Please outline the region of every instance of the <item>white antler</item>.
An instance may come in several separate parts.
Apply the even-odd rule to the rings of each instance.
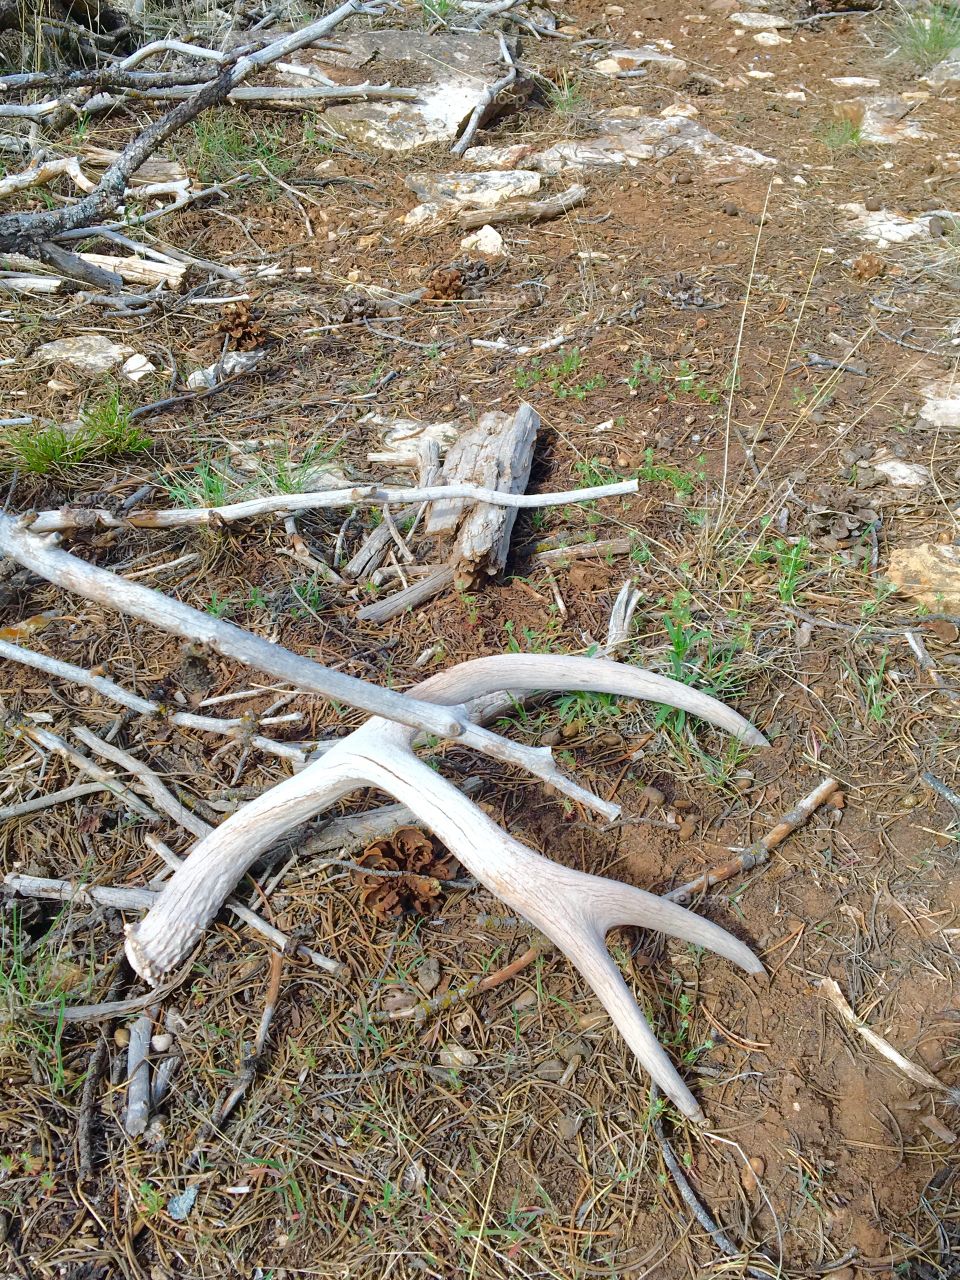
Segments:
[[[128,928],[127,952],[133,967],[154,983],[189,951],[249,866],[282,835],[354,790],[372,785],[406,804],[483,884],[546,934],[583,973],[640,1061],[668,1096],[692,1119],[702,1120],[700,1108],[655,1038],[604,946],[605,933],[615,925],[635,925],[664,932],[713,950],[754,974],[764,970],[747,946],[717,925],[642,890],[559,866],[512,838],[451,784],[417,758],[411,747],[412,730],[375,717],[306,769],[252,801],[199,842],[142,922]],[[415,690],[418,697],[455,704],[465,697],[481,697],[502,686],[525,693],[535,689],[596,690],[649,698],[695,713],[755,744],[766,741],[747,721],[708,696],[655,674],[596,659],[510,655],[467,662],[426,681]]]

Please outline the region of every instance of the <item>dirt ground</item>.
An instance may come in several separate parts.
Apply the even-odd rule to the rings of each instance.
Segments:
[[[273,267],[241,289],[191,268],[182,289],[140,318],[116,319],[68,296],[4,301],[0,329],[4,412],[67,422],[109,385],[39,363],[37,348],[70,333],[102,332],[151,358],[159,372],[119,392],[130,409],[177,394],[177,404],[137,419],[151,443],[142,453],[34,473],[6,463],[6,510],[116,504],[146,482],[165,506],[178,484],[203,497],[294,486],[304,462],[388,481],[402,476],[366,460],[391,419],[466,420],[528,400],[542,417],[530,491],[640,477],[638,495],[520,515],[507,574],[374,626],[355,617],[368,596],[321,583],[291,555],[282,521],[182,530],[83,531],[67,536],[69,549],[351,674],[400,689],[462,659],[509,650],[582,653],[603,639],[619,587],[632,578],[643,595],[625,660],[698,684],[734,705],[772,740],[769,751],[733,750],[718,732],[622,701],[549,697],[517,711],[508,730],[521,742],[556,744],[559,761],[624,812],[615,826],[449,743],[426,751],[448,778],[479,778],[479,800],[516,838],[568,865],[663,893],[752,843],[827,775],[842,789],[760,867],[717,886],[695,906],[756,949],[770,977],[759,987],[712,954],[625,929],[608,940],[638,1001],[708,1115],[703,1130],[651,1099],[648,1080],[577,971],[549,947],[513,978],[420,1022],[372,1016],[450,990],[518,959],[537,939],[482,887],[444,890],[428,916],[378,917],[361,876],[325,856],[260,863],[239,893],[278,927],[345,965],[341,977],[286,958],[268,1042],[244,1099],[218,1132],[208,1121],[251,1055],[272,973],[268,945],[224,915],[157,1010],[158,1055],[178,1058],[170,1092],[142,1138],[124,1136],[127,1018],[45,1022],[30,1005],[57,996],[66,1007],[143,993],[121,967],[123,913],[6,897],[2,913],[5,1024],[0,1032],[0,1274],[48,1278],[542,1277],[571,1280],[744,1276],[930,1279],[960,1275],[956,1086],[960,1085],[958,813],[920,775],[958,788],[959,620],[896,593],[884,573],[894,548],[958,538],[959,437],[917,416],[930,385],[948,386],[957,366],[960,231],[879,248],[860,239],[845,203],[903,214],[960,207],[960,106],[890,50],[889,13],[855,14],[786,30],[789,43],[763,47],[728,20],[732,4],[567,3],[558,20],[567,39],[522,35],[522,61],[568,95],[541,94],[480,136],[486,144],[588,136],[605,108],[694,106],[699,124],[778,163],[721,178],[687,154],[589,179],[587,203],[554,222],[501,227],[508,254],[489,263],[462,251],[457,223],[410,232],[397,218],[414,204],[405,175],[461,168],[441,144],[408,156],[320,142],[309,115],[225,108],[219,115],[251,142],[222,156],[187,129],[167,150],[210,182],[249,171],[250,182],[154,225],[158,241],[216,263]],[[213,822],[290,772],[287,762],[131,714],[77,687],[4,662],[3,806],[76,783],[76,766],[30,747],[14,726],[25,715],[64,737],[82,723],[146,761],[189,806]],[[223,714],[265,714],[286,689],[17,571],[0,582],[4,635],[186,708],[240,690]],[[138,819],[107,792],[3,821],[2,870],[142,887],[163,871]],[[925,136],[889,146],[843,127],[850,76],[876,77]],[[463,297],[415,303],[388,317],[345,319],[345,300],[366,284],[407,294],[453,263],[467,279]],[[594,40],[614,48],[667,41],[688,71],[614,79],[590,72]],[[304,693],[283,705],[302,717],[270,732],[292,743],[340,736],[363,716]],[[945,1086],[936,1092],[912,1082],[839,1018],[817,984],[834,978],[862,1022]],[[215,360],[226,344],[267,350],[257,368],[207,396],[182,394],[185,372]],[[309,513],[298,529],[324,555],[359,545],[371,516]],[[664,1134],[701,1202],[732,1243],[729,1257],[690,1212],[664,1160]],[[538,566],[538,548],[620,538],[627,550]],[[926,482],[900,488],[870,466],[881,455],[928,469]],[[88,139],[119,148],[138,122],[118,113],[91,126]],[[224,305],[190,305],[201,294],[247,297],[238,339]],[[166,817],[151,830],[182,855],[192,838]],[[515,352],[562,333],[566,341],[541,354]],[[364,793],[345,812],[384,802]],[[909,646],[920,635],[931,667]]]

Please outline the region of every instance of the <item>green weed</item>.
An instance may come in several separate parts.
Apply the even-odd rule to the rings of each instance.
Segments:
[[[644,451],[644,461],[637,473],[637,478],[647,483],[663,483],[670,484],[675,490],[677,494],[689,495],[694,492],[696,485],[694,477],[669,464],[659,464],[654,461],[655,455],[652,447]]]
[[[38,430],[34,426],[16,428],[0,440],[0,453],[9,469],[15,468],[31,474],[45,475],[51,472],[68,470],[89,462],[142,453],[152,447],[153,440],[130,421],[130,411],[117,389],[108,397],[85,407],[77,424],[71,427],[52,426]]]
[[[860,124],[847,118],[829,122],[822,126],[818,132],[819,139],[827,149],[833,151],[856,148],[862,144],[862,128]]]
[[[930,4],[911,9],[897,4],[896,14],[887,27],[890,38],[902,58],[925,72],[960,47],[960,8],[953,4],[946,5]]]
[[[209,459],[197,463],[188,471],[180,473],[173,478],[161,482],[174,504],[185,507],[218,507],[227,504],[236,494],[236,487],[233,481]]]
[[[563,72],[558,82],[551,82],[547,90],[547,99],[550,109],[560,116],[567,116],[575,114],[584,107],[585,101],[581,83],[578,79],[569,77],[567,73]]]

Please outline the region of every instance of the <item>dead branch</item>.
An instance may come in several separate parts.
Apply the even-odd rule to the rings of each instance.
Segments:
[[[493,506],[517,510],[592,501],[613,496],[624,496],[638,492],[638,481],[630,480],[589,488],[533,494],[507,491],[471,483],[459,483],[421,487],[387,487],[372,484],[297,494],[280,494],[214,507],[137,510],[118,516],[106,509],[66,507],[24,517],[32,533],[46,533],[78,528],[104,527],[109,528],[135,527],[159,529],[215,525],[268,515],[288,516],[297,512],[358,506],[378,506],[464,499]]]

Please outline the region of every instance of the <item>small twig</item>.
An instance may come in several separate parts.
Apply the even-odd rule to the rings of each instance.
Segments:
[[[960,815],[960,794],[954,791],[929,771],[924,771],[921,775],[922,781],[939,796],[948,801]]]
[[[445,1011],[463,1002],[476,993],[489,991],[513,978],[533,964],[543,951],[543,943],[535,943],[515,961],[486,976],[473,979],[467,983],[435,997],[420,1001],[409,1008],[378,1012],[371,1014],[371,1022],[382,1023],[412,1018],[418,1026],[435,1014]]]
[[[92,1176],[94,1163],[93,1144],[93,1126],[97,1097],[100,1081],[106,1070],[109,1062],[109,1046],[105,1036],[99,1034],[84,1081],[77,1132],[78,1152],[78,1174],[81,1179]]]
[[[698,1198],[682,1169],[664,1132],[660,1104],[660,1091],[655,1083],[650,1084],[650,1114],[653,1131],[665,1163],[676,1188],[684,1203],[696,1220],[708,1234],[724,1255],[738,1259],[743,1253],[719,1226]],[[745,1272],[758,1280],[770,1280],[770,1273],[748,1265]]]
[[[562,192],[541,200],[516,202],[492,209],[462,211],[458,216],[459,226],[468,229],[501,223],[533,222],[551,220],[584,203],[587,195],[587,188],[580,184],[574,184]]]
[[[88,773],[112,793],[131,811],[150,823],[159,821],[158,815],[140,800],[111,774],[85,756],[56,734],[25,721],[9,727],[16,736],[26,737],[46,749],[62,755],[82,771]]]
[[[36,797],[27,801],[0,809],[0,822],[34,813],[43,809],[106,790],[105,784],[98,782],[77,784],[59,791]]]
[[[663,895],[664,899],[682,904],[687,903],[697,894],[705,891],[714,885],[729,879],[766,862],[770,852],[801,825],[840,788],[836,779],[828,778],[821,783],[780,820],[778,824],[765,836],[754,843],[750,848],[730,862],[707,872],[693,880]]]
[[[176,508],[133,511],[121,517],[103,508],[67,507],[35,513],[25,518],[32,534],[56,532],[74,528],[120,528],[129,527],[162,529],[189,526],[209,526],[267,515],[289,515],[304,511],[359,506],[379,506],[465,499],[496,507],[528,509],[593,501],[604,498],[634,494],[638,491],[638,481],[630,480],[588,488],[533,494],[511,492],[468,483],[419,487],[389,487],[374,485],[360,485],[347,489],[331,489],[307,493],[273,495],[216,507]]]
[[[916,658],[921,669],[933,685],[944,692],[952,699],[960,699],[960,692],[949,688],[937,669],[935,661],[931,657],[919,635],[914,631],[906,630],[903,635]]]
[[[461,136],[451,148],[451,154],[460,157],[470,147],[481,125],[500,95],[517,80],[518,70],[501,33],[500,38],[501,56],[508,66],[508,70],[505,75],[487,87],[479,99]]]

